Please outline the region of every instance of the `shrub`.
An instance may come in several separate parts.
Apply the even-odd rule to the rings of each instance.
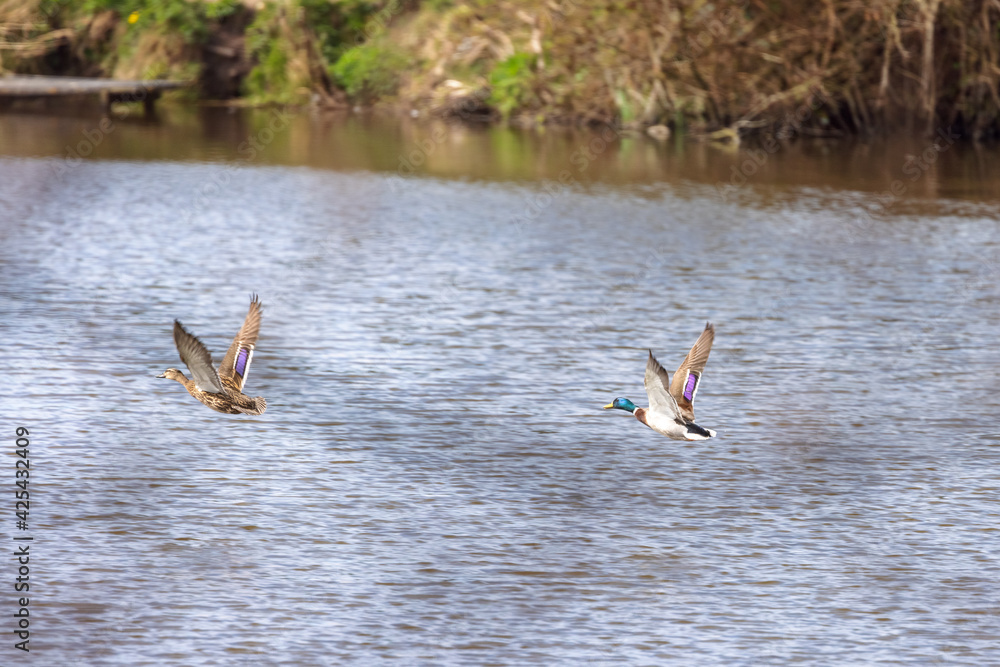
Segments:
[[[394,94],[399,87],[399,73],[407,64],[407,59],[393,48],[376,44],[362,44],[345,52],[330,69],[330,74],[351,98],[368,104],[376,98]]]
[[[523,106],[533,93],[533,84],[535,77],[532,66],[535,57],[527,53],[516,53],[503,61],[498,63],[489,76],[491,91],[490,103],[495,106],[505,119],[509,117],[513,111]]]

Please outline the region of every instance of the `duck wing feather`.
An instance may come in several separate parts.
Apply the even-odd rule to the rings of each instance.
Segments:
[[[253,294],[248,313],[241,328],[229,348],[218,369],[218,373],[221,378],[238,391],[242,392],[245,385],[260,329],[262,306],[257,295]]]
[[[224,391],[220,377],[215,369],[209,352],[199,339],[187,331],[179,321],[175,320],[173,333],[176,346],[181,358],[191,373],[197,389],[201,391],[213,393],[224,393]]]
[[[669,375],[649,350],[649,354],[645,371],[644,384],[649,402],[649,407],[651,411],[668,415],[676,420],[680,414],[676,401],[671,395],[668,389],[669,385]]]
[[[714,326],[711,322],[707,322],[705,328],[675,373],[672,381],[669,385],[669,392],[675,401],[684,419],[689,422],[694,420],[693,401],[701,379],[702,373],[708,359],[714,339]]]

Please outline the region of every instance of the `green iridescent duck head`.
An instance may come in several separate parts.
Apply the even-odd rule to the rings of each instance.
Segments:
[[[611,403],[605,406],[604,409],[620,409],[632,413],[636,410],[636,407],[628,398],[618,397]]]

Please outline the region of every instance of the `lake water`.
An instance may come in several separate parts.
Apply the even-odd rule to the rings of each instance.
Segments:
[[[50,665],[273,664],[579,665],[1000,664],[1000,574],[997,494],[1000,487],[1000,183],[997,152],[922,139],[870,143],[796,142],[772,152],[578,132],[530,133],[351,117],[166,109],[156,123],[116,117],[109,131],[88,113],[0,116],[0,273],[4,420],[10,464],[0,482],[7,505],[6,537],[31,535],[31,660]],[[252,292],[260,293],[265,317],[246,392],[267,397],[267,412],[257,419],[215,413],[157,374],[180,363],[170,332],[177,317],[220,359],[243,319]],[[648,347],[672,373],[709,319],[718,331],[697,400],[698,422],[720,437],[693,443],[672,442],[605,404],[622,395],[645,405],[642,378]],[[15,530],[13,452],[17,425],[31,431],[30,531]],[[30,659],[14,648],[16,562],[5,558],[1,662]]]

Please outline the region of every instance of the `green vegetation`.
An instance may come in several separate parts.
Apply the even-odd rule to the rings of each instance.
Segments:
[[[253,103],[275,102],[280,103],[297,103],[305,100],[313,86],[312,77],[300,43],[307,39],[299,6],[294,4],[284,5],[273,3],[264,6],[256,15],[246,31],[245,49],[255,65],[244,81],[244,92]]]
[[[371,103],[382,97],[388,96],[396,93],[401,72],[405,69],[408,61],[404,55],[390,46],[383,46],[372,44],[363,44],[347,51],[331,66],[330,71],[336,81],[350,97],[364,103]]]
[[[292,0],[265,4],[247,29],[247,52],[256,64],[245,82],[245,91],[253,102],[302,103],[316,92],[328,100],[334,100],[337,86],[359,100],[370,101],[393,92],[400,72],[407,65],[402,56],[391,50],[379,51],[364,43],[366,33],[376,34],[382,29],[376,19],[391,3],[360,0]]]
[[[514,111],[525,106],[533,93],[533,83],[535,76],[533,65],[534,58],[531,54],[523,53],[515,53],[495,66],[489,76],[489,81],[491,92],[490,102],[495,106],[504,118],[509,118]]]
[[[587,0],[266,0],[253,10],[239,0],[0,0],[0,71],[93,75],[204,78],[206,68],[220,67],[205,53],[222,30],[243,58],[242,93],[251,103],[302,103],[315,98],[331,104],[387,102],[440,114],[488,111],[511,122],[665,124],[679,132],[708,133],[724,130],[730,136],[748,132],[845,135],[897,128],[918,131],[947,126],[969,137],[1000,137],[1000,5],[989,0],[829,0],[816,8],[793,0],[675,0],[669,4]]]

